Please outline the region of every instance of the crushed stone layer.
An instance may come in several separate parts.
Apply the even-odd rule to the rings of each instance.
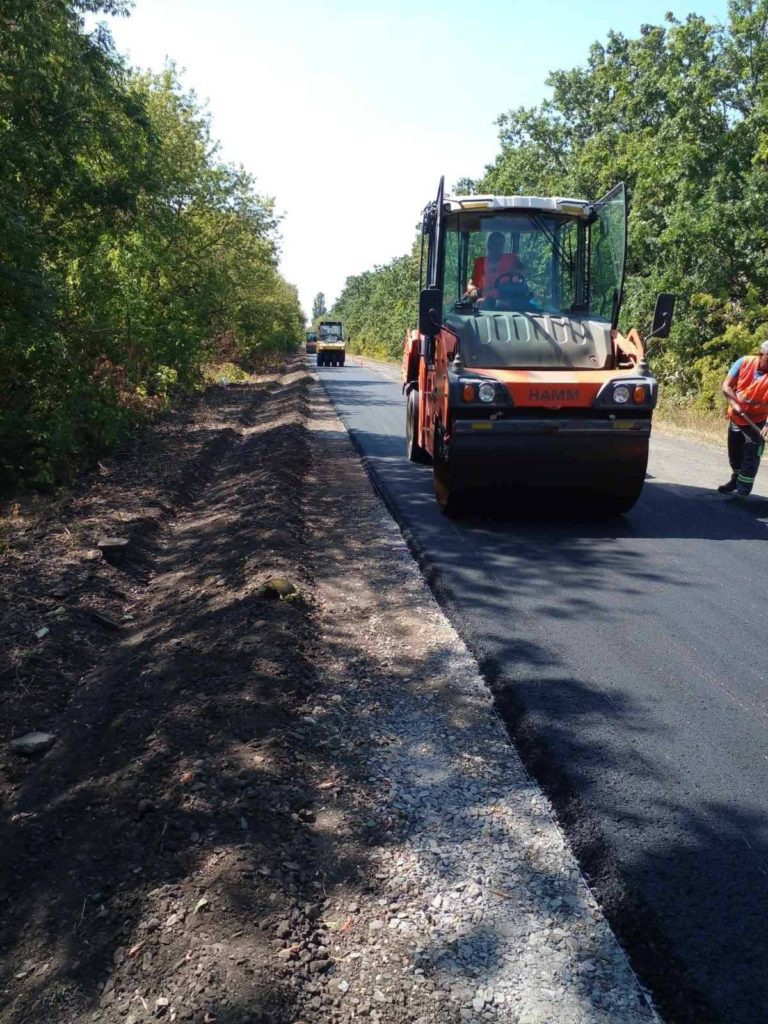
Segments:
[[[305,992],[302,1020],[457,1021],[520,1024],[637,1024],[659,1020],[586,885],[543,796],[511,746],[476,665],[433,598],[398,529],[375,494],[343,428],[319,383],[310,391],[310,433],[315,448],[306,496],[321,642],[327,653],[323,688],[305,706],[304,726],[335,736],[341,758],[354,751],[365,781],[366,806],[339,806],[329,825],[340,837],[364,826],[372,830],[369,893],[346,907],[341,899],[329,901],[325,922],[332,935],[333,967]],[[301,948],[286,936],[282,956],[289,961]],[[328,504],[338,511],[329,528]]]

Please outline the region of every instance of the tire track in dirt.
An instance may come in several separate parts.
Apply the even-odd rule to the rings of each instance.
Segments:
[[[56,721],[80,686],[84,675],[112,649],[122,630],[130,629],[134,607],[143,597],[167,524],[202,491],[212,469],[236,439],[239,420],[259,404],[275,379],[265,376],[256,386],[208,389],[204,396],[159,422],[151,431],[135,439],[77,484],[73,494],[43,510],[23,508],[23,503],[8,502],[8,515],[0,520],[5,551],[0,556],[0,675],[4,698],[0,706],[0,737],[8,739],[33,727],[56,731]],[[27,774],[27,764],[10,756],[6,744],[0,745],[0,802],[6,803]],[[130,540],[127,556],[113,562],[103,557],[95,545],[102,535],[120,535]],[[42,628],[48,631],[42,640],[34,634]]]

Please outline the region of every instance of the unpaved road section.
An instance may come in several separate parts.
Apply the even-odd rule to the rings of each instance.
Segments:
[[[0,863],[0,1020],[3,1024],[182,1021],[198,1024],[290,1024],[370,1020],[388,1024],[498,1021],[513,1024],[646,1024],[657,1019],[585,885],[542,796],[509,744],[475,664],[434,601],[315,378],[300,364],[251,385],[217,389],[103,468],[78,494],[51,509],[9,517],[0,571],[3,707]],[[30,760],[9,751],[9,740],[35,728],[57,737],[50,750]],[[127,551],[106,560],[95,545],[104,534],[129,539]]]

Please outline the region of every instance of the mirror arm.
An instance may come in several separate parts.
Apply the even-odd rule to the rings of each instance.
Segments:
[[[643,354],[638,363],[638,371],[643,374],[647,374],[649,371],[649,365],[647,361],[648,354],[653,346],[648,343],[666,328],[666,323],[660,326],[656,332],[649,333],[644,339],[644,349]]]
[[[644,353],[638,364],[639,371],[646,374],[650,372],[648,367],[647,356],[652,346],[648,343],[655,337],[667,338],[670,334],[675,302],[675,296],[669,293],[660,293],[657,298],[655,310],[650,332],[646,337],[643,345]]]
[[[664,331],[667,326],[666,320],[656,331],[652,331],[646,336],[645,340],[648,341],[653,338],[658,336],[660,332]]]

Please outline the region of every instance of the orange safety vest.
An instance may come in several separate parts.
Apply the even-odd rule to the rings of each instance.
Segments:
[[[487,257],[479,257],[475,259],[471,279],[475,287],[481,289],[484,297],[499,298],[498,292],[494,289],[495,280],[501,275],[511,273],[520,273],[520,259],[517,253],[504,253],[501,257],[493,275],[493,280],[485,281]]]
[[[745,357],[732,389],[752,422],[761,423],[768,419],[768,372],[755,379],[755,373],[759,360],[757,356]],[[747,426],[747,421],[733,410],[729,405],[726,416],[738,426]]]

